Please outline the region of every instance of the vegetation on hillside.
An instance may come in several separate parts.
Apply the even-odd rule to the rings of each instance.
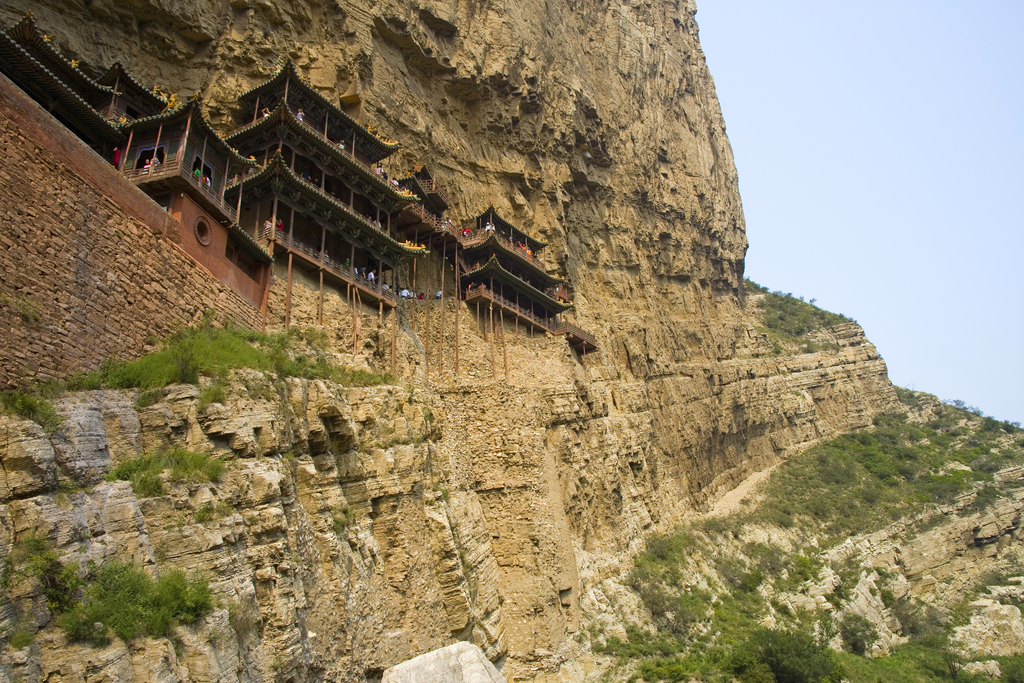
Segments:
[[[109,358],[99,369],[86,373],[74,373],[63,380],[38,384],[30,390],[11,390],[0,392],[0,408],[5,413],[18,415],[37,422],[49,433],[55,432],[62,422],[50,401],[68,391],[101,389],[140,389],[139,407],[154,403],[163,395],[162,388],[175,384],[198,384],[201,376],[212,380],[201,392],[199,403],[200,410],[214,402],[222,402],[226,399],[225,384],[233,371],[245,368],[257,370],[278,380],[289,377],[329,380],[347,386],[369,386],[396,383],[392,375],[345,367],[335,362],[323,331],[309,329],[263,334],[231,326],[215,327],[211,315],[196,327],[183,329],[158,343],[158,349],[133,361],[125,361]]]
[[[164,454],[157,455],[145,454],[120,463],[106,475],[106,481],[129,481],[137,497],[142,498],[162,495],[166,492],[160,475],[167,470],[171,481],[199,481],[218,482],[225,468],[224,461],[205,454],[196,453],[180,448],[176,448]]]
[[[208,318],[201,326],[182,330],[163,341],[159,350],[130,362],[109,360],[98,370],[68,378],[68,389],[123,388],[153,389],[181,383],[196,384],[201,375],[224,380],[232,369],[249,368],[282,377],[295,377],[332,380],[342,384],[364,386],[387,383],[393,380],[387,375],[341,367],[333,362],[327,347],[325,333],[317,330],[291,330],[271,334],[259,333],[232,326],[217,329]]]
[[[761,324],[760,330],[768,335],[776,355],[782,354],[786,346],[795,346],[804,351],[811,352],[821,349],[822,345],[811,340],[809,336],[821,329],[851,321],[847,317],[824,310],[814,305],[815,299],[806,302],[803,297],[794,297],[792,293],[774,292],[745,278],[744,285],[748,294],[760,295],[756,302],[758,318]]]
[[[840,437],[782,463],[759,490],[760,504],[749,501],[730,517],[705,519],[649,539],[647,549],[636,558],[629,580],[650,616],[649,628],[629,627],[626,641],[595,634],[602,650],[615,656],[642,681],[689,681],[758,683],[839,681],[862,682],[951,680],[970,681],[947,642],[952,627],[963,620],[963,606],[943,612],[906,597],[898,599],[883,590],[882,599],[898,618],[910,642],[887,657],[865,658],[878,636],[870,622],[856,615],[833,618],[835,611],[795,612],[781,597],[797,593],[830,571],[838,576],[839,587],[827,598],[834,608],[841,608],[860,579],[862,568],[855,562],[831,566],[822,551],[856,534],[877,530],[898,519],[921,532],[931,521],[936,504],[959,503],[961,515],[985,509],[997,501],[999,492],[992,473],[1024,461],[1024,433],[1017,424],[995,421],[919,393],[897,390],[908,413],[877,417],[873,428]],[[1024,659],[1004,659],[1006,672],[1024,671]],[[827,647],[830,642],[842,642],[842,653]],[[761,626],[766,617],[776,622],[773,630]],[[1006,581],[1006,576],[987,578],[992,582]]]
[[[143,636],[160,637],[169,635],[176,624],[191,624],[210,611],[213,606],[207,580],[174,568],[162,571],[158,579],[154,579],[141,568],[131,563],[115,561],[96,566],[91,564],[84,573],[75,563],[62,561],[49,539],[32,535],[15,544],[5,561],[0,585],[5,591],[22,582],[36,585],[46,599],[47,607],[70,639],[89,642],[97,646],[109,643],[111,632],[125,640]],[[21,649],[33,641],[33,629],[26,623],[20,623],[8,636],[8,645]]]

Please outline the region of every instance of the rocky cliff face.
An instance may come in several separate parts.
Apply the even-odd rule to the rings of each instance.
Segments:
[[[664,527],[745,475],[820,439],[864,424],[895,400],[883,362],[855,323],[832,331],[839,351],[776,357],[746,309],[741,281],[746,243],[735,169],[713,85],[697,40],[694,4],[378,2],[374,4],[278,2],[14,2],[0,7],[0,19],[8,26],[30,9],[67,55],[96,68],[119,59],[144,81],[183,95],[202,91],[218,126],[232,129],[236,96],[275,72],[282,57],[292,57],[315,86],[404,143],[395,166],[424,161],[453,194],[455,220],[468,219],[488,204],[551,242],[541,257],[576,288],[576,321],[596,334],[600,350],[580,360],[560,339],[508,335],[508,379],[494,380],[494,349],[463,310],[463,373],[416,388],[359,390],[291,381],[279,396],[262,399],[238,388],[227,402],[196,411],[196,389],[174,389],[157,405],[135,412],[132,395],[105,392],[68,399],[60,409],[69,419],[52,439],[25,422],[6,420],[4,520],[8,541],[36,529],[55,540],[69,559],[126,555],[156,567],[168,563],[201,568],[213,578],[224,606],[244,615],[240,632],[224,610],[184,637],[181,653],[159,642],[62,655],[60,635],[40,637],[30,655],[13,654],[2,664],[10,675],[197,680],[372,680],[387,666],[458,639],[473,639],[516,680],[580,679],[586,646],[579,601],[589,585],[620,571],[620,563],[655,528]],[[112,461],[177,444],[232,460],[222,485],[177,487],[170,496],[138,501],[124,483],[98,483]],[[399,357],[407,375],[422,362],[422,346],[407,329]],[[203,524],[194,522],[194,509],[222,500],[233,511]],[[74,479],[87,490],[60,497],[59,477]],[[356,514],[352,522],[334,523],[343,505]]]

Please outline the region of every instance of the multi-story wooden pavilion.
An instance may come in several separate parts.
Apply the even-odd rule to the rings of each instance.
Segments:
[[[123,142],[124,135],[98,111],[113,97],[113,90],[92,80],[53,46],[50,38],[39,31],[31,14],[9,29],[0,33],[0,70],[58,120],[95,151],[107,159],[111,158],[114,147]]]
[[[268,284],[271,256],[248,234],[237,226],[237,205],[225,200],[225,191],[233,177],[253,172],[259,166],[254,160],[243,158],[211,128],[204,115],[201,100],[194,98],[183,106],[155,115],[120,124],[129,135],[120,158],[123,174],[180,221],[179,241],[185,250],[254,305],[261,306],[264,292]]]

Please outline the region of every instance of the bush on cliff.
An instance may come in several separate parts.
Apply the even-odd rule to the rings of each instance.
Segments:
[[[61,616],[59,624],[70,639],[89,642],[97,646],[109,643],[109,630],[125,641],[141,636],[161,637],[169,635],[174,626],[180,623],[192,623],[212,609],[212,600],[207,580],[194,576],[189,576],[179,569],[164,571],[156,581],[133,563],[109,562],[90,571],[83,601]]]

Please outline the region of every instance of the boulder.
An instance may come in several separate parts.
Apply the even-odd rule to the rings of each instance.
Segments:
[[[466,642],[459,642],[452,645],[429,652],[390,668],[383,675],[382,683],[505,683],[506,679],[485,656],[482,650],[476,645]]]

